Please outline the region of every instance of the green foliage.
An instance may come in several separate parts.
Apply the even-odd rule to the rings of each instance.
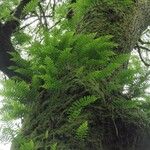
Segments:
[[[30,91],[28,84],[27,84],[23,81],[7,80],[2,82],[3,86],[3,87],[0,91],[1,96],[3,96],[3,109],[2,107],[1,111],[3,118],[3,120],[8,121],[12,120],[13,119],[18,119],[23,117],[28,111],[28,110],[25,105],[26,102],[27,104],[29,100],[28,98]]]
[[[30,0],[32,1],[28,3],[24,8],[24,13],[28,13],[31,12],[35,10],[37,5],[38,5],[39,0]]]
[[[53,89],[57,88],[58,84],[57,79],[56,81],[55,76],[57,73],[57,69],[52,59],[48,57],[46,57],[44,61],[44,65],[41,65],[40,68],[46,73],[43,75],[41,75],[41,80],[42,78],[45,84],[43,86],[44,88],[49,89]]]
[[[91,122],[96,118],[100,122],[100,126],[106,125],[108,119],[115,127],[117,133],[117,127],[116,122],[120,119],[128,126],[131,122],[137,127],[141,126],[139,130],[143,127],[149,126],[150,106],[149,96],[146,95],[145,91],[149,86],[148,80],[150,72],[140,65],[138,57],[129,56],[131,54],[119,54],[115,51],[119,46],[112,40],[114,36],[108,35],[97,37],[96,33],[90,34],[74,32],[73,24],[76,26],[78,22],[85,13],[87,13],[89,8],[98,3],[104,3],[108,9],[114,8],[115,12],[116,12],[123,16],[125,9],[130,7],[132,3],[130,0],[117,1],[111,0],[95,1],[89,0],[78,0],[77,3],[71,5],[76,14],[71,21],[67,24],[68,21],[64,20],[60,26],[52,29],[50,33],[48,29],[41,29],[40,32],[42,40],[33,40],[28,34],[21,32],[14,34],[14,44],[22,46],[30,43],[28,41],[32,39],[31,44],[27,46],[27,59],[22,58],[19,52],[11,53],[13,58],[11,60],[15,62],[16,66],[9,67],[21,75],[16,78],[14,78],[3,81],[3,87],[0,93],[3,97],[4,106],[1,108],[1,112],[5,121],[15,120],[20,118],[25,120],[24,130],[22,131],[25,135],[32,131],[32,135],[27,135],[31,140],[20,142],[20,150],[34,150],[39,146],[41,149],[48,148],[55,150],[64,142],[66,146],[70,142],[81,143],[86,140],[93,127]],[[36,8],[38,1],[36,0],[32,0],[24,9],[25,13],[33,12]],[[66,4],[61,6],[64,8],[60,12],[66,14],[70,5]],[[102,139],[106,130],[104,127],[103,130],[95,129],[101,132],[99,137]],[[56,14],[57,19],[64,16],[63,14],[59,15]],[[10,133],[11,130],[6,129],[4,133]],[[30,120],[27,115],[32,115]],[[109,131],[115,129],[110,127]],[[130,58],[130,62],[127,68],[127,65]],[[141,97],[144,101],[139,101]],[[8,16],[6,11],[4,15]]]
[[[1,110],[2,120],[7,121],[14,119],[15,121],[15,119],[19,119],[23,117],[28,111],[28,110],[25,105],[21,103],[18,101],[10,100],[12,101],[6,101],[4,98],[5,103],[3,104],[3,108]]]
[[[15,0],[7,1],[2,0],[0,6],[0,10],[1,12],[0,16],[0,20],[4,21],[12,19],[11,12],[12,7],[17,6],[19,4],[19,0]]]
[[[14,35],[14,39],[13,39],[16,45],[18,44],[23,45],[21,44],[25,44],[31,40],[31,36],[24,32],[20,32],[22,31],[15,33]]]
[[[86,139],[90,130],[89,122],[91,114],[87,111],[92,105],[94,108],[97,103],[100,110],[108,110],[107,115],[101,116],[102,118],[107,116],[116,119],[120,117],[125,119],[128,118],[128,122],[132,122],[138,120],[138,113],[140,117],[144,117],[143,112],[140,111],[143,103],[133,99],[133,98],[138,99],[148,86],[146,83],[150,73],[142,69],[136,57],[133,58],[128,69],[123,69],[130,56],[129,54],[116,54],[114,50],[118,45],[112,41],[112,36],[108,35],[95,38],[95,34],[75,34],[69,31],[62,31],[58,29],[54,29],[51,33],[48,33],[43,30],[43,41],[41,42],[36,41],[29,47],[28,52],[29,58],[25,60],[20,57],[18,53],[13,53],[12,56],[13,56],[12,60],[16,62],[19,67],[13,68],[18,72],[26,75],[30,82],[26,81],[23,79],[9,79],[4,82],[1,94],[4,98],[4,106],[2,110],[3,112],[3,117],[7,120],[15,119],[25,117],[30,110],[30,104],[35,103],[42,96],[41,88],[51,94],[47,107],[51,108],[48,112],[55,116],[57,118],[56,114],[53,114],[64,103],[64,112],[67,114],[67,118],[64,122],[65,130],[63,127],[53,132],[64,134],[67,129],[69,136],[71,134],[79,140]],[[52,133],[49,129],[45,132],[43,139],[48,140]],[[33,146],[29,141],[26,144],[22,145],[22,149],[31,144],[31,150]],[[55,142],[52,146],[55,150],[60,143],[56,144]],[[86,91],[89,94],[81,95],[80,92]],[[112,102],[106,105],[107,101],[109,101],[110,96]],[[149,115],[147,109],[143,109],[145,110],[144,114]],[[134,109],[134,114],[129,112]],[[148,116],[143,120],[147,121]],[[61,93],[65,93],[62,97]],[[79,95],[77,99],[75,95]],[[145,125],[143,121],[141,125]],[[118,93],[115,95],[112,93]],[[82,121],[87,119],[88,121]]]
[[[20,150],[28,150],[26,149],[31,150],[35,150],[35,147],[33,141],[31,139],[31,141],[24,143],[21,145]]]
[[[50,148],[52,150],[57,150],[57,143],[53,143]]]
[[[22,81],[8,80],[4,81],[2,81],[3,87],[1,90],[0,94],[8,101],[11,100],[9,101],[13,100],[14,101],[25,102],[30,90],[29,87],[29,86],[26,82]]]
[[[113,104],[114,108],[120,109],[123,110],[127,110],[132,109],[133,110],[139,108],[140,104],[140,101],[136,100],[135,102],[135,100],[127,101],[123,99],[122,101],[121,99],[119,100],[113,101]]]
[[[97,99],[95,96],[86,96],[88,97],[84,97],[77,101],[75,101],[69,109],[68,112],[69,116],[69,120],[71,121],[74,120],[79,116],[80,116],[82,110],[87,106],[95,102]]]
[[[86,138],[88,130],[88,122],[86,121],[84,122],[83,122],[77,130],[76,133],[78,139],[83,140],[85,138]]]

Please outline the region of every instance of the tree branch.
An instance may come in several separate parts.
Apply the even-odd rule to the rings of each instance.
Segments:
[[[13,18],[14,19],[6,21],[3,25],[0,21],[0,70],[4,72],[8,77],[13,77],[11,76],[19,75],[17,74],[11,70],[8,69],[9,66],[15,65],[13,61],[11,61],[11,57],[9,53],[15,51],[15,50],[11,42],[11,36],[14,31],[18,28],[20,24],[20,20],[23,19],[23,11],[24,7],[32,0],[21,0],[20,4],[18,5],[14,11]]]
[[[40,3],[38,4],[41,14],[42,14],[41,17],[43,14],[44,24],[47,29],[48,27],[48,25],[46,15],[44,10],[43,9],[43,8]]]
[[[31,25],[37,21],[38,21],[38,18],[35,19],[29,23],[21,27],[19,30],[22,30]]]
[[[142,49],[150,52],[150,49],[146,47],[140,46],[138,45],[140,49]]]
[[[137,43],[135,48],[137,48],[138,53],[141,60],[144,64],[145,66],[149,67],[150,65],[150,64],[145,61],[142,56],[140,47]]]
[[[150,44],[150,42],[144,41],[140,38],[139,41],[139,43],[143,44],[142,45],[146,44]]]

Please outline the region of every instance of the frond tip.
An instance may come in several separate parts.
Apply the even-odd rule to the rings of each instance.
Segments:
[[[76,134],[78,139],[82,139],[82,140],[86,138],[88,131],[88,121],[84,121],[76,131]]]

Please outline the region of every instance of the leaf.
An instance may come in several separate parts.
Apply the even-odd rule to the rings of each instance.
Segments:
[[[49,131],[47,130],[46,129],[45,135],[45,139],[47,139],[49,135]]]
[[[31,140],[28,142],[24,143],[21,145],[20,150],[35,150],[34,142]]]
[[[34,11],[36,8],[38,4],[39,0],[31,0],[31,2],[30,2],[25,6],[23,11],[25,12],[23,13],[28,13]]]
[[[83,109],[87,106],[95,102],[97,99],[95,96],[87,96],[85,97],[84,97],[80,99],[77,101],[75,101],[69,109],[68,111],[69,117],[69,121],[72,121],[79,117],[79,116],[81,113],[82,109]]]
[[[87,135],[88,129],[88,121],[84,121],[76,131],[77,138],[81,140],[85,139]]]
[[[57,150],[57,146],[58,144],[57,143],[53,143],[50,147],[51,150]]]

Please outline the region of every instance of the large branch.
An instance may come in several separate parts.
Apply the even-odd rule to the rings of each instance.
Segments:
[[[24,7],[32,0],[21,0],[20,4],[19,4],[13,12],[13,19],[6,21],[4,24],[0,23],[0,70],[4,72],[8,77],[11,77],[17,74],[10,70],[7,68],[9,67],[16,64],[9,59],[11,59],[10,52],[14,51],[14,48],[11,42],[11,36],[14,31],[19,27],[21,19],[23,19],[23,13]]]
[[[143,48],[147,50],[149,50],[149,49],[145,47],[141,47],[137,44],[135,48],[136,48],[140,58],[144,65],[148,67],[150,66],[150,64],[145,61],[142,55],[141,49],[143,49]]]

